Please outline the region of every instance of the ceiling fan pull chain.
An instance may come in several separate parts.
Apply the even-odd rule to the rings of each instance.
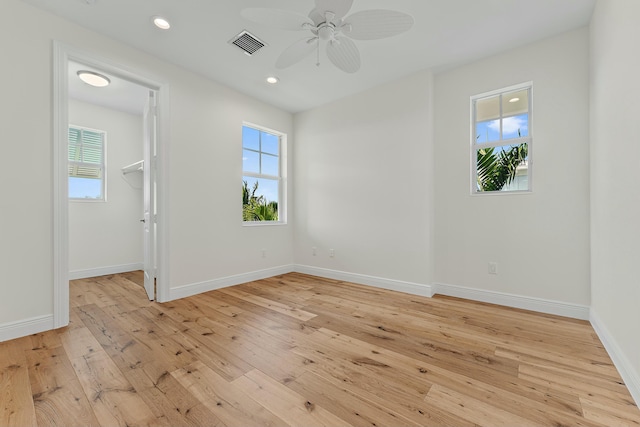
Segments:
[[[316,64],[319,68],[320,64],[320,39],[318,36],[317,41],[317,62]]]

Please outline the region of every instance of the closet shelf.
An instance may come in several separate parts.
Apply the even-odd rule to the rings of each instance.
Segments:
[[[126,166],[122,168],[122,174],[125,175],[136,172],[142,172],[144,169],[144,160],[140,160],[140,161],[134,163],[130,165]]]

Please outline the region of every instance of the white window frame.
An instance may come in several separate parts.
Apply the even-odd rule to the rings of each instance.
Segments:
[[[533,95],[533,81],[527,82],[479,94],[470,97],[471,137],[471,156],[471,195],[502,195],[529,194],[533,192]],[[475,106],[477,101],[486,98],[500,96],[499,107],[500,105],[500,119],[511,116],[503,116],[502,105],[502,95],[520,90],[528,90],[528,136],[508,139],[502,139],[502,121],[501,119],[500,140],[489,142],[477,143],[476,124],[476,110]],[[479,191],[477,187],[477,151],[482,148],[499,147],[510,145],[520,145],[527,144],[527,169],[528,189],[524,190],[496,191]]]
[[[244,176],[261,179],[269,179],[278,181],[278,221],[242,221],[243,226],[258,226],[281,225],[286,225],[286,206],[287,202],[286,191],[286,182],[287,160],[286,150],[287,144],[287,135],[279,131],[249,122],[242,122],[242,128],[246,127],[273,135],[277,136],[279,141],[278,153],[278,162],[279,176],[249,172],[245,172],[242,167],[242,178]],[[244,150],[244,141],[241,141],[241,150]],[[257,153],[261,154],[262,150]]]
[[[101,190],[102,198],[77,198],[69,196],[68,199],[73,202],[107,202],[107,132],[103,130],[90,128],[89,127],[70,124],[67,131],[73,128],[82,131],[87,131],[102,134],[102,162],[99,166],[101,174]],[[69,166],[74,165],[82,167],[88,167],[95,168],[97,165],[93,163],[87,163],[72,161],[67,159],[68,166],[67,171],[67,186],[70,176],[68,172]],[[67,146],[69,146],[69,141],[67,136]]]

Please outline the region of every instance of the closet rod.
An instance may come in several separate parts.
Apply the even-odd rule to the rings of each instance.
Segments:
[[[130,165],[123,167],[122,170],[123,175],[129,174],[134,172],[143,171],[144,167],[144,160],[141,160]]]

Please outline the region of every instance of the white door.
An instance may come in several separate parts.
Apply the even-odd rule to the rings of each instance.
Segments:
[[[144,287],[150,300],[155,300],[155,221],[155,149],[156,127],[156,104],[154,91],[149,91],[149,97],[145,106],[143,114],[143,121],[144,125],[143,136],[144,139],[143,156],[144,163],[143,168],[143,196],[144,200],[143,204],[144,216],[142,220],[144,228]]]

